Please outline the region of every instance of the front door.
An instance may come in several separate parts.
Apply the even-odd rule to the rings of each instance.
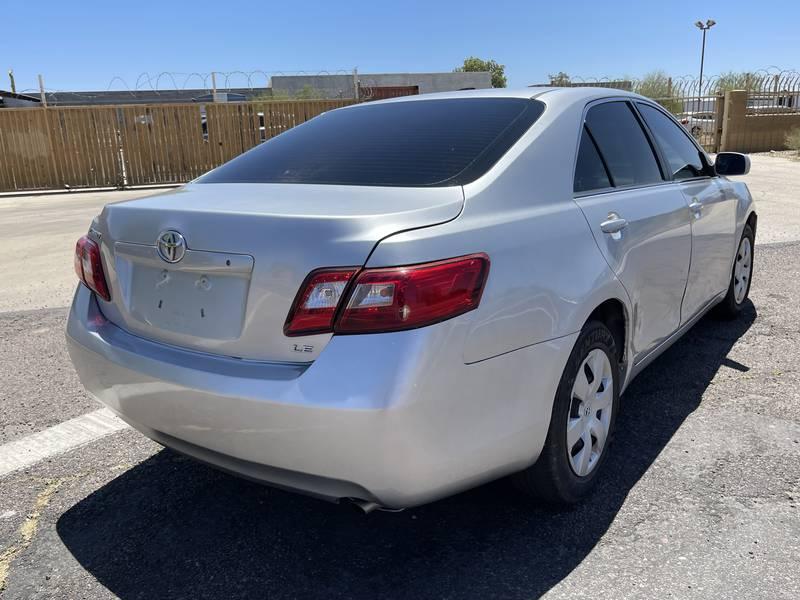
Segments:
[[[735,249],[736,203],[732,193],[727,194],[722,181],[718,178],[707,178],[703,180],[685,182],[680,186],[690,207],[692,218],[692,257],[688,282],[682,310],[683,321],[688,321],[714,298],[727,290],[731,278],[732,260]]]
[[[638,108],[659,148],[673,180],[684,196],[692,225],[692,254],[689,275],[681,312],[683,323],[687,322],[719,294],[727,290],[731,275],[733,253],[735,249],[736,211],[735,197],[725,181],[716,176],[701,150],[681,126],[659,108],[643,103],[638,103]]]

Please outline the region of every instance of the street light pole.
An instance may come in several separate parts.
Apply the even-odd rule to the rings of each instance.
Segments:
[[[702,87],[704,64],[704,59],[706,36],[707,31],[717,23],[713,19],[709,19],[704,23],[698,20],[695,24],[702,32],[702,42],[701,55],[700,70],[698,88],[698,111],[702,110],[701,102],[702,92]]]

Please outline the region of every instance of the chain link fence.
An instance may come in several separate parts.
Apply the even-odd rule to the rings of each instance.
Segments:
[[[633,92],[653,99],[672,113],[707,151],[714,152],[722,149],[723,137],[727,143],[726,149],[746,152],[783,149],[785,145],[785,134],[795,127],[800,128],[800,72],[793,70],[764,70],[747,73],[729,73],[700,79],[694,76],[672,77],[658,71],[642,78],[584,78],[564,75],[554,76],[549,83],[540,85],[570,87],[604,87]],[[726,92],[737,92],[729,103],[726,116]],[[727,137],[722,135],[727,124],[729,130]]]

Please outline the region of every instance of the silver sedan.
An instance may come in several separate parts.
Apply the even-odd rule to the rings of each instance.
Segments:
[[[366,510],[418,505],[511,473],[522,492],[549,503],[575,503],[589,493],[604,470],[622,393],[634,377],[710,310],[735,318],[749,294],[757,216],[747,187],[725,177],[748,173],[747,156],[721,152],[713,163],[681,125],[658,105],[636,94],[593,88],[516,90],[484,90],[396,99],[337,109],[285,132],[177,190],[106,207],[76,246],[77,289],[66,329],[71,357],[85,388],[135,428],[165,446],[242,476],[335,501],[351,500]]]

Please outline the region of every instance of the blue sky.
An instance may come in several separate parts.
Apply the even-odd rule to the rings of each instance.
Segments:
[[[258,2],[248,1],[102,1],[0,0],[0,88],[9,88],[5,70],[14,67],[18,90],[37,87],[36,74],[43,73],[48,90],[106,90],[114,77],[120,77],[133,89],[141,72],[155,76],[164,71],[182,73],[219,71],[314,72],[357,68],[362,72],[421,71],[449,71],[471,54],[505,63],[510,86],[519,86],[546,81],[548,74],[560,71],[583,76],[639,75],[660,68],[673,75],[695,74],[698,69],[701,34],[691,23],[713,17],[719,24],[709,32],[705,72],[713,74],[729,70],[752,70],[771,66],[800,69],[800,1],[778,0],[768,4],[737,0],[701,3],[596,1],[548,2],[396,1]],[[245,78],[231,79],[231,85],[246,85]],[[168,78],[161,77],[160,87],[172,87]],[[123,90],[126,86],[116,79],[112,87]],[[186,76],[177,76],[179,86]]]

